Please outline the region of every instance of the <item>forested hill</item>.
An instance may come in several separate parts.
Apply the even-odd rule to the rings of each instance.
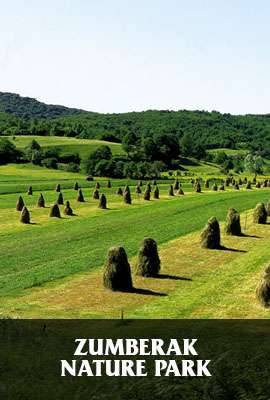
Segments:
[[[229,148],[249,148],[255,150],[270,150],[270,115],[250,115],[236,116],[229,114],[224,114],[214,111],[210,112],[200,111],[185,111],[152,110],[141,112],[133,112],[118,114],[103,114],[73,109],[62,106],[47,105],[36,100],[9,93],[0,93],[0,135],[10,135],[23,134],[69,136],[84,138],[96,138],[119,142],[125,137],[129,136],[128,140],[134,142],[138,138],[150,138],[161,134],[172,135],[178,140],[187,134],[196,146],[200,145],[206,148],[224,147]]]
[[[67,115],[72,115],[84,112],[81,110],[67,107],[59,105],[48,105],[37,100],[33,98],[27,97],[23,97],[17,94],[11,93],[0,92],[0,111],[15,115],[19,117],[26,118],[50,118]]]

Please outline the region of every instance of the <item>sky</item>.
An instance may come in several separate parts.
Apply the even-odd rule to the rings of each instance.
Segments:
[[[59,104],[99,112],[117,112],[138,111],[151,109],[174,110],[180,109],[217,111],[235,114],[258,113],[270,113],[270,0],[73,0],[0,0],[0,91],[17,93],[23,96],[33,97],[50,104]]]

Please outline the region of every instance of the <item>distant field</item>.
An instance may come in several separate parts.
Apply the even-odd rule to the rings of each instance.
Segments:
[[[61,149],[61,153],[78,153],[82,158],[94,151],[98,147],[102,145],[108,145],[111,149],[114,155],[124,155],[121,144],[98,140],[80,139],[63,137],[51,136],[27,136],[17,135],[13,141],[16,146],[21,149],[25,148],[30,142],[34,139],[44,148],[55,146]],[[9,136],[8,138],[12,140]]]
[[[222,148],[218,148],[216,149],[211,149],[206,151],[209,153],[214,153],[223,152],[228,155],[234,156],[235,155],[243,155],[247,154],[247,150],[243,149],[234,149]]]
[[[108,189],[102,179],[100,192],[106,194],[109,210],[98,210],[97,201],[92,199],[93,183],[84,182],[83,176],[34,167],[9,165],[0,167],[0,271],[0,312],[2,316],[30,317],[110,317],[117,316],[123,307],[129,315],[140,317],[182,317],[215,315],[215,304],[220,301],[218,287],[227,281],[226,292],[234,292],[234,285],[226,274],[227,263],[234,263],[242,260],[241,266],[230,267],[229,271],[240,270],[243,277],[241,287],[249,293],[250,287],[249,270],[258,275],[269,258],[269,247],[266,242],[269,235],[269,225],[254,230],[249,216],[246,223],[244,213],[242,221],[247,233],[259,238],[225,240],[225,244],[235,249],[244,249],[248,254],[230,250],[221,252],[202,251],[198,245],[198,233],[212,214],[223,221],[230,206],[241,212],[252,208],[260,201],[269,201],[270,189],[260,189],[218,192],[205,191],[201,194],[194,194],[188,180],[183,183],[185,196],[168,197],[169,182],[159,181],[161,196],[160,200],[145,201],[134,194],[134,181],[112,180],[112,188]],[[195,283],[172,279],[135,279],[137,287],[168,294],[163,300],[154,294],[144,295],[111,293],[101,288],[102,266],[108,248],[113,245],[124,245],[133,264],[141,239],[146,236],[150,236],[156,239],[161,249],[164,274],[178,275],[183,278],[195,278]],[[64,200],[70,200],[76,216],[57,219],[48,218],[49,208],[37,209],[36,202],[41,188],[48,207],[56,201],[57,193],[53,190],[56,182],[62,184]],[[14,210],[19,193],[23,196],[32,218],[33,225],[22,225],[19,221],[19,213]],[[133,202],[131,206],[123,204],[122,198],[115,194],[117,187],[130,183]],[[72,188],[75,181],[82,182],[86,203],[76,203],[76,193]],[[235,297],[231,314],[227,312],[226,317],[234,317],[239,305],[245,306]],[[34,195],[29,197],[25,193],[29,182],[33,183]],[[215,281],[215,274],[219,274],[219,280]],[[223,274],[219,268],[225,268]]]

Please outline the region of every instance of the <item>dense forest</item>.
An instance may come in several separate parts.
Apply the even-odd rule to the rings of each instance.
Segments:
[[[102,114],[73,109],[61,106],[47,105],[31,98],[22,97],[15,94],[0,92],[0,134],[5,135],[25,134],[70,136],[84,138],[97,138],[111,141],[122,142],[124,137],[133,137],[133,140],[141,138],[148,138],[160,134],[170,135],[179,140],[187,133],[196,145],[200,145],[207,149],[220,147],[231,148],[243,148],[256,151],[269,152],[270,142],[270,114],[264,115],[254,115],[236,116],[229,114],[224,114],[214,111],[210,112],[200,111],[172,111],[166,110],[160,111],[152,110],[141,112],[134,112],[119,114]]]

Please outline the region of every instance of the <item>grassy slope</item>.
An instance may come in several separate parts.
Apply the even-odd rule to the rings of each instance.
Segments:
[[[79,139],[73,138],[62,137],[52,136],[15,136],[14,144],[20,149],[25,148],[33,139],[37,140],[42,147],[47,148],[54,146],[61,148],[61,153],[79,153],[82,158],[92,152],[98,147],[102,145],[107,145],[111,148],[113,155],[121,155],[125,153],[122,149],[121,144],[98,140]]]

